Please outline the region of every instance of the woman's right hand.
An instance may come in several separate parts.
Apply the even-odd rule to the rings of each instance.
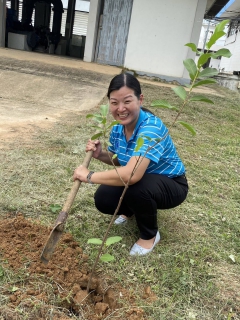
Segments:
[[[93,157],[97,159],[100,155],[102,151],[102,149],[101,142],[98,140],[92,141],[90,138],[86,146],[86,152],[91,151],[93,151]]]

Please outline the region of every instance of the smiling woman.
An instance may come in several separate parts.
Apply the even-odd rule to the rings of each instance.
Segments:
[[[142,106],[143,98],[139,81],[130,74],[126,73],[115,76],[110,83],[107,95],[110,103],[110,110],[114,119],[120,122],[112,128],[110,136],[110,146],[107,152],[103,150],[99,140],[89,141],[86,147],[86,151],[93,151],[93,157],[111,166],[111,157],[115,154],[114,164],[119,167],[116,173],[115,169],[102,172],[93,172],[82,166],[78,167],[74,173],[74,179],[78,179],[84,182],[100,184],[95,195],[95,204],[99,211],[113,215],[121,197],[125,184],[129,182],[129,186],[125,194],[119,210],[120,216],[115,220],[115,224],[121,225],[127,222],[128,218],[134,215],[140,232],[140,237],[130,250],[130,255],[144,255],[151,252],[160,239],[157,222],[157,209],[168,209],[180,205],[185,199],[188,192],[188,185],[185,173],[185,168],[177,153],[176,149],[166,127],[161,120]],[[142,147],[137,152],[135,148],[139,136],[143,137],[144,142]],[[138,160],[140,164],[132,177],[131,176]],[[156,144],[156,138],[161,142]]]

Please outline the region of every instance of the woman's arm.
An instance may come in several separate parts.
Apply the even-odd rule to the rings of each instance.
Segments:
[[[91,177],[92,183],[98,184],[102,184],[116,186],[122,186],[128,182],[131,175],[134,169],[138,159],[140,164],[135,173],[131,179],[129,183],[130,185],[135,183],[139,181],[142,177],[146,170],[150,162],[150,160],[146,158],[142,157],[132,157],[129,161],[126,166],[117,168],[117,173],[116,170],[111,170],[99,172],[94,172]],[[87,177],[89,170],[83,166],[79,166],[74,172],[73,178],[74,180],[78,179],[83,182],[88,182]]]
[[[93,151],[93,157],[107,164],[112,165],[118,166],[120,165],[117,158],[113,159],[112,158],[114,154],[112,152],[108,152],[104,150],[102,150],[101,142],[98,140],[94,140],[96,141],[89,140],[86,146],[86,152],[91,151]]]
[[[112,152],[108,151],[109,152],[105,151],[102,151],[98,157],[97,159],[109,165],[113,165],[113,162],[115,166],[120,166],[120,165],[117,158],[112,159],[112,158],[114,154]]]

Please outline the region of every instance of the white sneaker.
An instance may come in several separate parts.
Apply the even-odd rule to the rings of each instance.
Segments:
[[[128,220],[120,215],[114,222],[114,224],[118,225],[125,224],[127,221]]]
[[[146,249],[142,247],[136,243],[133,246],[130,251],[130,255],[145,255],[151,252],[160,240],[160,234],[161,233],[157,232],[152,248],[148,249]]]

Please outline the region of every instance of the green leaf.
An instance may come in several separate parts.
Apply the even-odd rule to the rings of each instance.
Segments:
[[[167,101],[163,100],[156,100],[151,103],[151,107],[158,107],[165,108],[178,111],[178,108],[175,107],[170,105]]]
[[[85,117],[88,118],[94,117],[94,115],[93,114],[89,114]]]
[[[195,87],[207,84],[211,84],[216,83],[218,82],[214,79],[210,78],[210,79],[201,80],[193,85],[192,87],[195,88]]]
[[[97,125],[95,126],[96,125],[91,125],[91,128],[97,129],[98,131],[102,129],[101,127]]]
[[[196,135],[196,131],[195,130],[191,125],[187,123],[182,121],[178,121],[178,123],[179,123],[191,132],[191,134],[195,136]]]
[[[135,151],[139,151],[139,149],[143,146],[144,142],[144,139],[141,137],[140,136],[137,140],[136,146],[134,150]]]
[[[216,52],[211,54],[210,54],[212,58],[216,59],[217,58],[220,56],[226,57],[229,58],[232,56],[231,52],[227,49],[221,49]]]
[[[94,244],[101,245],[102,244],[102,240],[97,238],[92,238],[88,240],[87,243],[90,244]]]
[[[196,44],[192,43],[188,43],[184,45],[187,46],[191,48],[193,52],[197,52],[197,48]]]
[[[100,107],[101,113],[103,117],[106,117],[109,111],[109,106],[107,105],[101,105]]]
[[[148,136],[143,135],[141,136],[149,141],[152,141],[152,138]]]
[[[102,122],[103,118],[102,116],[98,114],[94,114],[93,117],[95,121]]]
[[[194,60],[192,59],[187,59],[183,61],[183,63],[185,67],[189,73],[189,75],[192,80],[196,77],[197,73],[198,72],[197,67]]]
[[[199,73],[198,78],[205,78],[214,76],[218,75],[218,70],[215,68],[210,68],[208,67],[206,68]]]
[[[117,158],[117,154],[115,154],[112,156],[112,160],[113,159]]]
[[[196,264],[195,263],[194,259],[190,259],[190,264],[192,265]]]
[[[15,286],[13,286],[11,290],[11,292],[15,292],[19,290],[19,288]]]
[[[122,240],[122,237],[118,236],[113,236],[115,237],[109,237],[106,241],[106,246],[110,246],[110,245],[118,242]]]
[[[50,204],[50,206],[49,207],[52,212],[55,213],[61,210],[61,206],[58,204]]]
[[[99,123],[103,122],[102,121],[102,117],[98,117],[94,116],[93,119],[95,121]]]
[[[227,24],[231,21],[229,20],[224,20],[220,22],[216,27],[214,32],[224,31],[224,29],[226,25]]]
[[[188,100],[191,101],[201,101],[213,104],[215,103],[211,100],[202,95],[197,95],[192,97]]]
[[[114,126],[115,125],[120,123],[120,121],[116,120],[112,122],[111,123],[107,128],[108,128],[108,129]]]
[[[218,39],[225,35],[225,32],[223,31],[217,31],[219,32],[214,32],[210,39],[206,45],[206,48],[209,50],[212,46],[213,45],[215,44]]]
[[[101,122],[103,125],[106,124],[107,120],[108,119],[104,118],[103,119]]]
[[[211,56],[211,54],[209,53],[205,53],[201,55],[198,60],[198,68],[202,67],[202,65],[204,65],[208,60]]]
[[[100,258],[101,261],[106,262],[113,261],[115,259],[114,256],[113,256],[109,254],[103,254]]]
[[[186,90],[181,86],[177,86],[179,87],[175,87],[171,89],[183,100],[185,100],[187,95]]]
[[[99,133],[98,133],[92,136],[91,139],[91,140],[95,140],[103,135],[103,133],[101,132]]]

